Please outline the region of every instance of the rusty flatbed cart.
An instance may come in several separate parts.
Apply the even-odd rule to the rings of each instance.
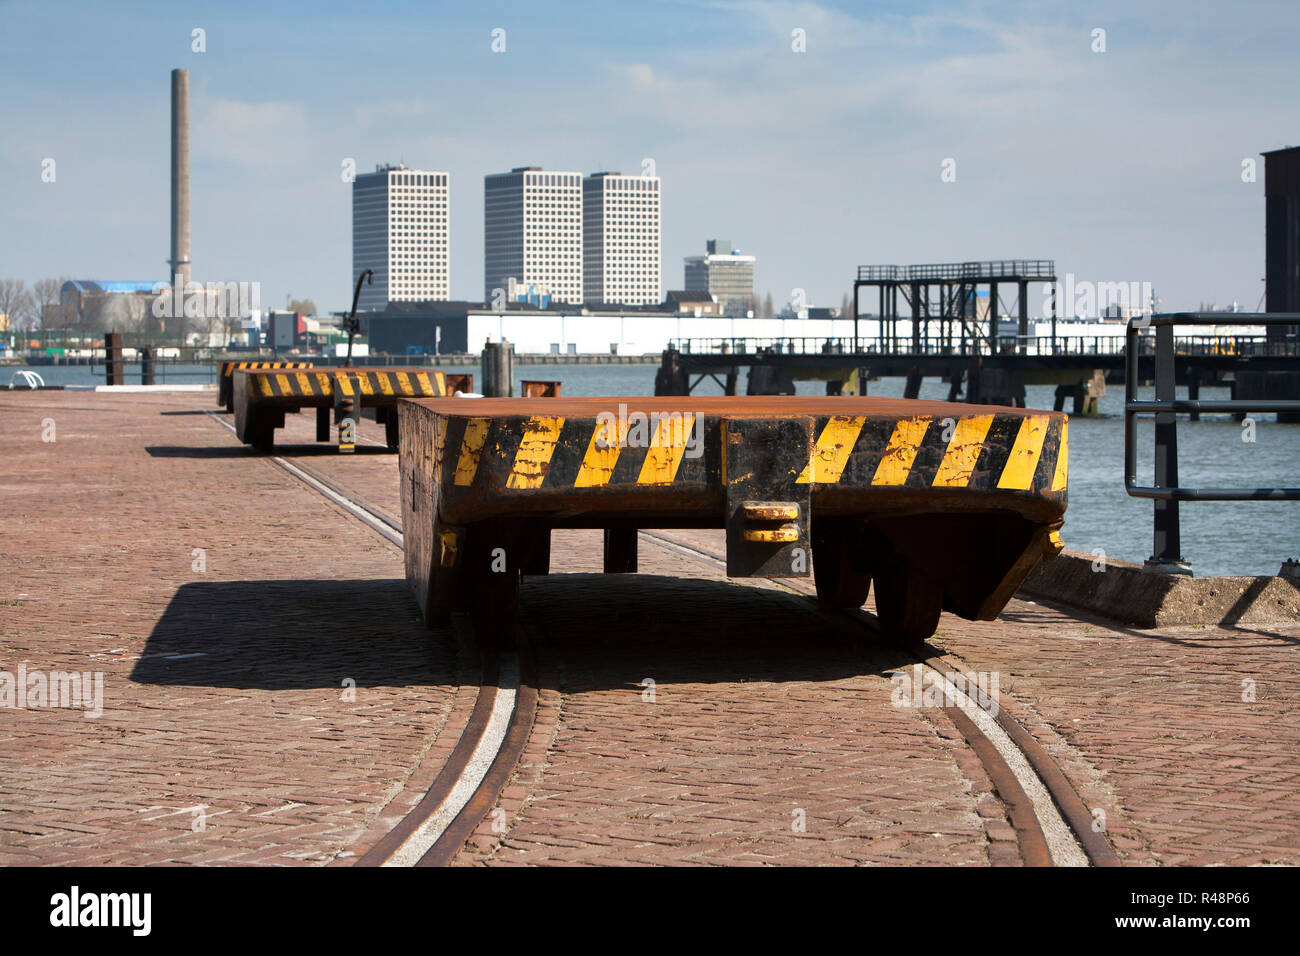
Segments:
[[[430,624],[441,623],[457,608],[480,614],[505,640],[512,636],[520,574],[547,573],[550,528],[604,528],[604,571],[635,571],[637,528],[724,527],[728,576],[814,577],[819,600],[834,607],[861,607],[874,583],[877,613],[886,637],[916,646],[934,633],[942,608],[971,619],[994,619],[1040,558],[1056,556],[1066,503],[1067,417],[1061,413],[937,402],[838,397],[462,399],[401,402],[400,460],[407,577]]]
[[[302,371],[235,368],[232,381],[236,434],[241,441],[265,452],[274,448],[274,430],[284,426],[284,413],[312,406],[317,409],[316,441],[330,441],[330,412],[339,426],[339,451],[353,451],[355,427],[361,408],[376,408],[376,422],[384,424],[388,447],[395,451],[398,446],[398,419],[395,406],[403,398],[444,396],[448,394],[444,373],[426,368],[344,368]]]

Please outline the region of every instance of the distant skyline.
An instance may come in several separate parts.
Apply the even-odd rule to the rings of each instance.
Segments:
[[[663,287],[682,289],[683,259],[717,236],[756,256],[755,290],[782,305],[798,287],[815,306],[838,306],[859,264],[1047,257],[1082,281],[1151,283],[1166,310],[1195,308],[1202,300],[1254,309],[1264,289],[1263,151],[1299,143],[1300,18],[1293,1],[1046,4],[1027,2],[889,2],[859,5],[745,1],[589,4],[369,4],[293,3],[55,5],[0,0],[0,31],[11,41],[0,70],[0,278],[167,279],[170,69],[190,71],[194,280],[260,281],[264,308],[310,296],[323,311],[346,309],[351,297],[351,187],[341,174],[350,160],[359,174],[396,162],[450,173],[450,297],[477,300],[483,288],[483,175],[522,166],[637,173],[649,167],[663,180]],[[1255,182],[1242,182],[1247,159],[1257,162]],[[54,160],[55,182],[41,181],[46,159]],[[202,29],[205,52],[192,52],[194,29]]]

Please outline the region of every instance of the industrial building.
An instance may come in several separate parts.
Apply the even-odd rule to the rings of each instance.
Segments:
[[[715,297],[726,316],[748,316],[755,310],[754,279],[755,256],[741,254],[739,250],[733,249],[731,240],[713,239],[706,242],[706,255],[685,257],[684,288],[689,291],[706,291]]]

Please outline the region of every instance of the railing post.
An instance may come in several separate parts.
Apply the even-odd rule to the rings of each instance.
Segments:
[[[1192,574],[1191,567],[1181,556],[1179,501],[1172,499],[1154,501],[1153,555],[1144,564],[1145,569],[1166,573]],[[1155,416],[1155,450],[1154,485],[1163,488],[1178,487],[1177,458],[1176,412],[1157,412]],[[1173,326],[1160,324],[1156,329],[1155,356],[1155,400],[1160,401],[1174,401],[1176,396],[1175,358],[1173,344]]]

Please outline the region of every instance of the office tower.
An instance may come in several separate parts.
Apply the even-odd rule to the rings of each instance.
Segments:
[[[394,166],[379,166],[374,173],[358,175],[353,183],[353,282],[364,269],[374,270],[373,284],[362,286],[358,309],[382,309],[391,301],[444,301],[449,299],[449,173],[410,169],[401,164]]]
[[[658,177],[625,176],[615,172],[602,172],[589,175],[583,182],[583,301],[630,305],[657,304],[662,302],[660,242],[660,181]]]
[[[494,303],[494,290],[500,289],[503,302],[509,279],[548,287],[555,303],[581,304],[583,297],[583,233],[582,178],[580,173],[547,171],[537,167],[518,167],[506,173],[485,176],[485,302]]]

